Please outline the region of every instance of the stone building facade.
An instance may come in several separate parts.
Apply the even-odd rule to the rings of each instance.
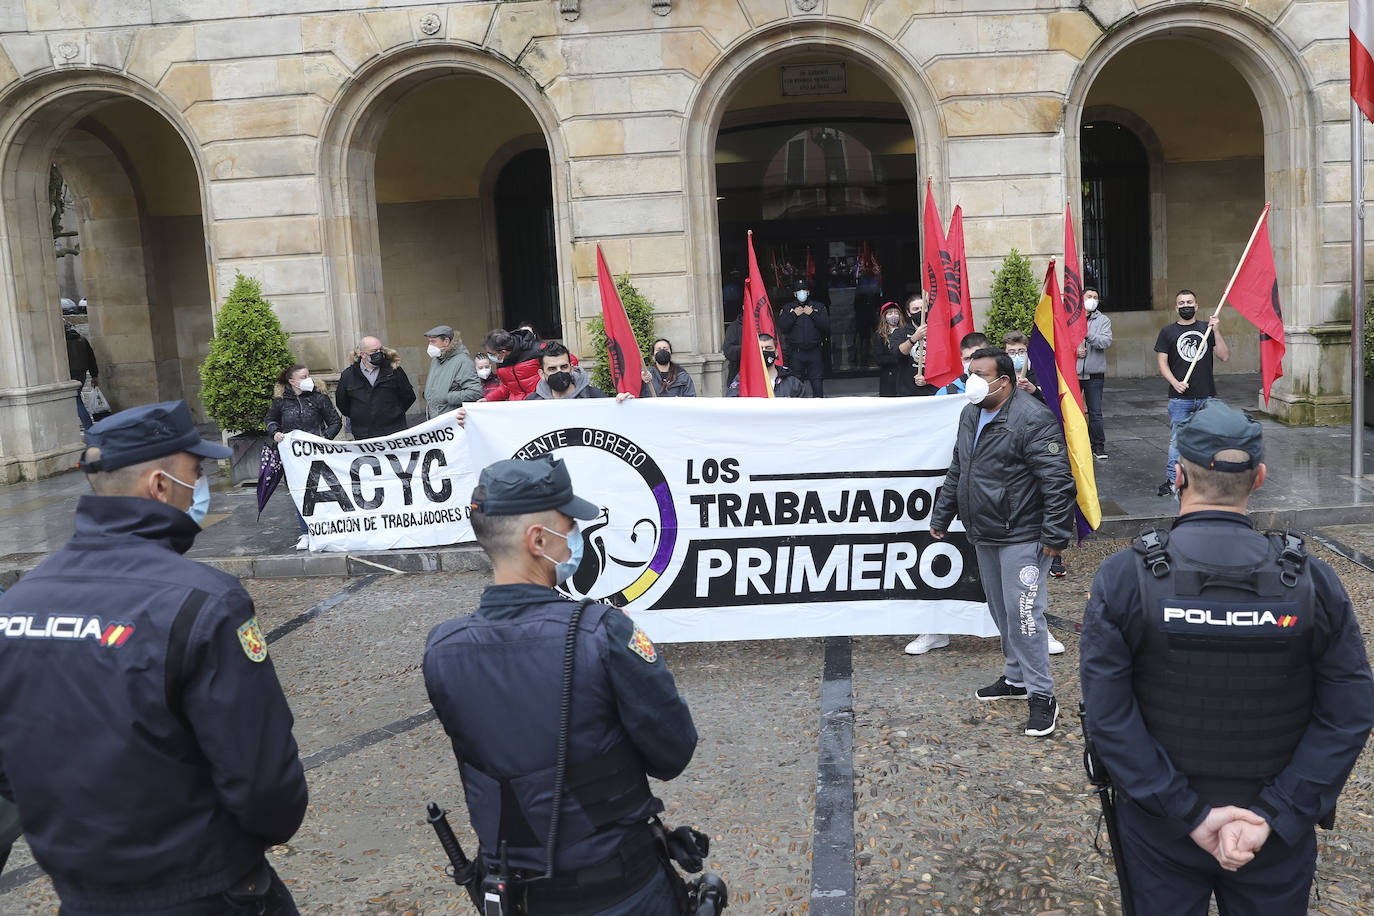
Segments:
[[[183,395],[194,403],[216,308],[240,271],[260,278],[303,360],[324,377],[340,371],[360,334],[378,333],[421,373],[426,326],[453,323],[474,350],[486,329],[525,319],[585,350],[587,319],[598,313],[595,244],[657,304],[659,327],[707,394],[721,390],[723,329],[736,309],[745,230],[753,228],[765,272],[776,282],[813,271],[838,320],[830,357],[837,372],[866,365],[875,304],[918,287],[919,211],[928,180],[944,216],[962,206],[976,313],[986,311],[993,270],[1014,247],[1040,271],[1062,251],[1064,202],[1073,206],[1089,280],[1100,283],[1118,332],[1109,368],[1114,376],[1152,375],[1155,331],[1172,318],[1172,291],[1191,286],[1206,309],[1216,302],[1265,201],[1273,202],[1271,226],[1288,337],[1287,363],[1269,410],[1291,422],[1339,423],[1349,419],[1349,124],[1346,4],[1327,0],[1082,0],[515,0],[441,3],[374,0],[14,0],[0,4],[0,481],[69,468],[80,443],[68,377],[47,191],[53,165],[62,172],[79,218],[90,331],[115,408]],[[1258,336],[1229,312],[1230,371],[1257,371]]]

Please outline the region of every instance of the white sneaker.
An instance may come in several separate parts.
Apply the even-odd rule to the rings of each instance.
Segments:
[[[914,655],[924,654],[933,649],[947,647],[950,643],[949,636],[942,634],[920,634],[904,648],[905,654]]]
[[[1065,653],[1065,645],[1053,636],[1052,632],[1047,631],[1048,639],[1048,652],[1051,656]]]

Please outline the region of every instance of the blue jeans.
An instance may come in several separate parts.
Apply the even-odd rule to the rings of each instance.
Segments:
[[[1102,403],[1105,380],[1104,373],[1094,373],[1086,379],[1080,379],[1087,412],[1087,422],[1092,452],[1097,455],[1105,452],[1105,434],[1102,410]]]
[[[1214,398],[1169,398],[1167,407],[1171,425],[1171,433],[1169,445],[1166,472],[1167,478],[1171,483],[1175,482],[1175,469],[1178,458],[1177,437],[1179,425]]]

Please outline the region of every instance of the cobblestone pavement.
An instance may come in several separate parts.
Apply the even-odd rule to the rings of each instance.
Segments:
[[[1051,613],[1068,621],[1051,627],[1069,649],[1053,663],[1063,713],[1058,733],[1046,740],[1023,737],[1024,704],[978,704],[971,692],[1000,673],[997,641],[955,636],[951,647],[912,659],[901,652],[907,636],[855,638],[853,648],[856,914],[1113,914],[1119,912],[1110,862],[1094,850],[1096,807],[1081,772],[1075,628],[1097,562],[1123,543],[1103,541],[1069,552],[1069,577],[1051,583]],[[270,854],[306,914],[393,916],[472,912],[442,870],[443,856],[422,815],[431,798],[447,807],[461,842],[473,849],[450,747],[437,722],[410,719],[428,710],[419,665],[424,637],[435,622],[471,609],[487,579],[485,573],[383,577],[361,587],[274,642],[271,651],[296,713],[296,734],[309,769],[311,807],[300,833]],[[692,822],[714,838],[709,866],[730,882],[733,912],[744,914],[808,913],[823,640],[806,640],[665,646],[663,652],[694,712],[702,738],[692,767],[676,782],[656,785],[672,823]],[[1374,903],[1374,764],[1367,753],[1356,767],[1332,833],[1320,832],[1319,897],[1313,913],[1367,914]],[[265,631],[271,632],[347,586],[348,579],[249,581]],[[0,913],[53,914],[57,899],[42,875],[0,896]],[[1316,547],[1337,568],[1354,597],[1367,639],[1374,621],[1374,574]],[[1344,543],[1371,548],[1371,529],[1342,528],[1329,532]],[[21,841],[6,872],[11,875],[32,862]]]

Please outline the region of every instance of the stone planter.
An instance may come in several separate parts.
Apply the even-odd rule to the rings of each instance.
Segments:
[[[226,445],[231,448],[233,455],[229,458],[231,486],[256,486],[258,478],[262,446],[270,441],[270,437],[265,433],[250,433],[224,436]]]

